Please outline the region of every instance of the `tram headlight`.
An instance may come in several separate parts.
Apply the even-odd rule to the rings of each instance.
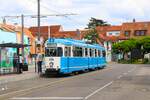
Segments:
[[[51,62],[49,64],[50,68],[52,68],[54,64],[55,63]]]

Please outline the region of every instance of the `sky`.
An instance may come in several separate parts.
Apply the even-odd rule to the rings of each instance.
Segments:
[[[61,14],[68,14],[73,13],[78,15],[62,16],[50,16],[46,18],[41,18],[41,26],[50,25],[62,25],[64,30],[71,30],[82,29],[86,28],[89,21],[91,17],[92,17],[106,21],[110,24],[115,25],[119,25],[124,22],[131,22],[135,17],[136,21],[149,21],[150,19],[150,14],[149,10],[150,8],[149,4],[150,0],[41,0],[41,15],[44,14],[54,14],[52,15]],[[26,15],[33,15],[37,14],[37,0],[0,0],[0,23],[2,23],[2,16],[14,16],[23,14]],[[37,26],[37,19],[35,18],[26,17],[25,20],[25,26],[28,27],[33,26]],[[13,24],[17,23],[20,24],[22,19],[18,18],[8,18],[6,19],[7,23]]]

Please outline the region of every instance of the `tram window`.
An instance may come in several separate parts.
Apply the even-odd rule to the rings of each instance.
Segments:
[[[90,57],[92,57],[92,49],[90,49]]]
[[[65,57],[70,57],[71,55],[71,47],[65,47]]]
[[[88,50],[89,49],[85,48],[85,57],[89,56],[88,55]]]
[[[98,56],[101,57],[101,52],[102,51],[98,50]]]
[[[92,49],[92,57],[95,57],[95,49]]]
[[[95,48],[95,57],[97,57],[97,50]]]
[[[103,57],[107,56],[106,55],[106,52],[104,51],[102,51]]]
[[[57,50],[57,56],[60,57],[63,55],[63,51],[61,47],[58,47]]]
[[[45,51],[45,56],[47,57],[51,56],[56,57],[61,57],[63,53],[62,48],[60,47],[56,47],[58,48],[46,48]]]
[[[83,53],[82,52],[82,48],[80,47],[74,47],[73,52],[73,56],[76,57],[82,57]]]

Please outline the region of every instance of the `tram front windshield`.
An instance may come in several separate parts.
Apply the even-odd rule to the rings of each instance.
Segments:
[[[46,48],[45,49],[45,56],[48,57],[61,57],[63,53],[62,48],[60,47],[51,48],[53,47],[48,47]]]

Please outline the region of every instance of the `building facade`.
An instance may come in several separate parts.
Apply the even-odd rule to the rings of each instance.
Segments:
[[[123,23],[122,25],[114,26],[99,26],[96,28],[99,35],[100,34],[103,36],[98,36],[103,39],[103,44],[106,50],[106,56],[107,62],[113,61],[117,59],[121,59],[123,57],[120,55],[116,55],[112,54],[112,45],[117,42],[118,42],[132,38],[139,38],[145,36],[150,36],[150,22],[135,22],[135,19],[133,22]],[[150,56],[148,55],[147,55],[145,56]]]
[[[0,24],[0,44],[7,43],[21,43],[21,27],[15,26],[14,25]],[[0,50],[0,74],[13,72],[13,57],[14,53],[18,52],[17,51],[17,49],[15,48],[7,48],[1,47]],[[34,38],[31,33],[26,27],[24,30],[24,44],[28,44],[32,45],[32,44],[34,40]],[[29,63],[29,58],[28,60],[30,53],[34,53],[33,46],[30,47],[24,48],[24,51],[26,62]],[[20,51],[21,53],[21,48]]]

